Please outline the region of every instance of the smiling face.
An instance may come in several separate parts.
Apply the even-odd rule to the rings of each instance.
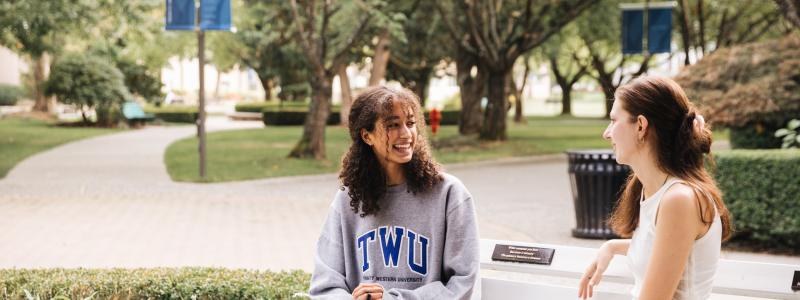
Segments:
[[[384,119],[377,120],[373,131],[362,130],[362,137],[366,143],[370,145],[381,164],[386,172],[400,172],[400,166],[408,162],[412,159],[415,145],[418,137],[416,119],[413,110],[409,107],[404,106],[398,101],[393,101],[391,114]]]
[[[641,149],[641,143],[637,142],[642,132],[638,129],[641,127],[640,120],[634,117],[622,107],[622,101],[616,100],[613,104],[612,109],[609,116],[611,120],[603,134],[603,138],[611,142],[618,163],[623,164],[630,165]]]

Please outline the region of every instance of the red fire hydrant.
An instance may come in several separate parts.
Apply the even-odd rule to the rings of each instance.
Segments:
[[[440,111],[439,111],[435,108],[433,108],[429,113],[430,124],[432,133],[435,136],[438,130],[442,117],[442,115]]]

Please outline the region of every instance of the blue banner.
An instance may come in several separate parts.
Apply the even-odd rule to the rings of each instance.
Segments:
[[[643,49],[643,10],[622,10],[622,50],[623,54],[635,54],[642,53]]]
[[[195,30],[195,0],[166,0],[166,5],[165,30]]]
[[[648,10],[648,50],[650,54],[661,53],[667,53],[671,52],[672,11],[672,8],[652,8]]]
[[[231,30],[231,5],[230,0],[201,0],[200,13],[200,26],[201,30]]]

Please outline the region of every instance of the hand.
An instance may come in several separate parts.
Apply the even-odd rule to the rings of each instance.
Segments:
[[[376,283],[363,283],[356,287],[352,294],[354,300],[378,300],[382,299],[383,291],[384,293],[384,288],[380,284]]]
[[[593,290],[596,285],[598,285],[611,260],[613,259],[614,254],[608,242],[605,242],[599,250],[595,259],[588,267],[580,280],[579,287],[579,298],[585,299],[593,297]]]

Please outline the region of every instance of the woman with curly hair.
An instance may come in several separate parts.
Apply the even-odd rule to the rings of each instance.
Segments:
[[[633,171],[628,180],[609,222],[614,232],[628,239],[609,240],[602,245],[594,261],[588,267],[580,282],[579,298],[590,297],[614,255],[625,255],[634,278],[634,286],[631,292],[634,299],[707,299],[710,295],[720,253],[721,242],[731,235],[730,217],[716,184],[705,168],[706,153],[710,156],[711,132],[680,86],[670,78],[648,77],[638,78],[618,89],[610,115],[611,121],[603,135],[613,146],[617,162],[630,166]]]
[[[314,298],[337,299],[467,299],[479,293],[474,287],[479,280],[479,244],[474,205],[471,195],[458,179],[443,172],[431,156],[424,134],[425,126],[418,98],[408,90],[396,90],[385,87],[373,87],[360,94],[351,107],[348,126],[352,144],[343,159],[340,175],[342,187],[336,195],[319,239],[309,294]]]

